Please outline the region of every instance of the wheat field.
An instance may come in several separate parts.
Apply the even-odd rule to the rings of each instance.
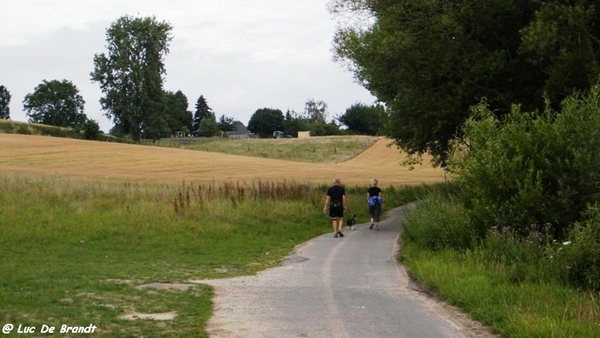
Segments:
[[[387,139],[380,139],[365,151],[345,162],[332,164],[318,164],[270,159],[170,148],[90,141],[62,138],[13,134],[0,134],[0,173],[51,176],[89,180],[104,180],[166,183],[189,182],[239,182],[261,180],[281,181],[286,180],[316,184],[328,184],[336,177],[340,177],[345,185],[366,186],[373,177],[378,177],[381,186],[393,185],[398,186],[444,181],[444,173],[442,169],[432,167],[428,162],[411,170],[399,163],[406,157]]]

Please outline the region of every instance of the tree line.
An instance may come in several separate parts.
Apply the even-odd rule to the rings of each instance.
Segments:
[[[188,110],[188,99],[181,91],[173,92],[164,90],[163,85],[166,72],[164,60],[169,51],[169,44],[172,39],[172,27],[167,21],[159,21],[154,17],[141,17],[122,16],[108,28],[106,35],[106,52],[93,55],[94,70],[89,74],[92,81],[98,83],[102,92],[100,103],[105,116],[115,123],[110,133],[116,136],[128,137],[136,141],[142,139],[157,139],[170,136],[176,133],[187,135],[211,137],[235,129],[241,122],[223,114],[218,120],[203,94],[198,99],[193,113]],[[99,127],[96,121],[88,119],[84,112],[85,101],[74,84],[67,80],[43,80],[32,93],[26,95],[23,104],[30,122],[46,124],[85,130],[90,139],[99,132]],[[309,130],[315,135],[330,135],[340,133],[340,127],[333,119],[327,123],[327,105],[323,102],[310,99],[307,103],[303,113],[287,111],[285,118],[280,110],[267,108],[258,109],[250,119],[248,130],[263,137],[270,137],[274,131],[281,130],[289,134],[296,134],[298,130]],[[382,132],[385,115],[380,108],[356,103],[337,119],[346,124],[351,132],[373,134]],[[0,86],[0,118],[10,119],[9,104],[11,97],[7,88]],[[363,116],[370,123],[355,123],[356,116]]]
[[[526,111],[543,111],[548,101],[556,110],[564,99],[580,90],[587,90],[600,79],[600,8],[595,1],[583,0],[561,1],[485,0],[430,0],[331,0],[329,9],[341,22],[334,38],[335,58],[348,66],[358,81],[386,106],[390,117],[388,133],[402,148],[415,154],[428,152],[434,156],[439,164],[445,165],[454,139],[464,136],[463,127],[470,114],[470,107],[482,102],[488,105],[496,118],[507,116],[516,104]]]

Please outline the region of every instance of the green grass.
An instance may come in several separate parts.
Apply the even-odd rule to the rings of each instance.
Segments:
[[[399,258],[409,268],[411,276],[442,299],[461,308],[475,319],[487,325],[503,337],[600,337],[600,300],[598,294],[590,291],[582,291],[566,285],[552,256],[536,255],[526,255],[535,249],[534,243],[507,243],[502,246],[490,246],[490,239],[483,245],[479,243],[468,245],[466,241],[456,239],[466,233],[464,211],[447,199],[443,204],[439,196],[422,201],[420,207],[410,214],[405,222]],[[502,255],[508,255],[512,259],[500,259],[498,249]],[[518,251],[521,255],[510,255],[511,248]],[[551,276],[553,270],[556,276]]]
[[[451,250],[433,252],[425,250],[413,244],[409,244],[402,247],[402,261],[411,268],[411,275],[417,279],[426,287],[434,291],[439,297],[461,308],[475,319],[489,326],[503,337],[598,337],[600,333],[600,306],[597,295],[568,288],[556,283],[524,281],[516,284],[511,281],[509,268],[502,266],[491,267],[472,253],[461,253]]]
[[[244,139],[240,140],[220,139],[204,139],[200,138],[194,139],[164,139],[155,144],[163,146],[181,147],[186,149],[216,152],[257,157],[315,163],[334,163],[346,161],[364,151],[376,141],[377,137],[361,136],[336,136],[334,137],[317,137],[305,139]]]
[[[85,136],[83,132],[69,128],[60,127],[35,123],[27,123],[0,119],[0,133],[12,134],[35,135],[81,139],[85,139]],[[97,136],[97,140],[102,141],[124,143],[133,143],[129,140],[124,139],[101,133]]]
[[[75,181],[8,176],[0,177],[0,322],[40,327],[44,324],[58,326],[64,324],[78,326],[96,325],[98,329],[94,335],[99,337],[128,336],[206,336],[205,325],[212,312],[211,305],[212,289],[199,284],[184,292],[135,288],[146,283],[185,283],[191,279],[217,278],[250,274],[279,264],[294,246],[320,234],[331,231],[329,219],[321,212],[326,187],[315,187],[293,182],[254,182],[248,186],[235,183],[220,185],[181,184],[177,186]],[[366,188],[349,188],[349,211],[357,213],[364,223],[367,219],[364,198]],[[118,317],[132,311],[143,313],[178,312],[174,321],[123,320]]]

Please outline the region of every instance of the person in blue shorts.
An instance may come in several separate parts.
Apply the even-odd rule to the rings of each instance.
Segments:
[[[377,186],[379,181],[374,177],[371,181],[371,186],[368,190],[366,196],[369,209],[369,214],[371,219],[371,223],[369,229],[379,230],[379,225],[383,200],[381,189]]]
[[[343,224],[343,219],[344,213],[347,208],[347,199],[345,189],[341,186],[341,182],[340,178],[336,178],[333,183],[333,186],[328,189],[327,194],[325,200],[325,205],[323,211],[325,214],[329,209],[329,215],[332,220],[332,225],[334,233],[334,238],[345,237],[341,231]]]

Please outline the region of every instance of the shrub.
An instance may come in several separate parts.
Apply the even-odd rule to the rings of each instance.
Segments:
[[[562,253],[567,264],[569,281],[573,284],[579,287],[600,291],[600,206],[598,205],[589,208],[586,214],[587,219],[572,230],[569,237],[570,241],[566,242]]]
[[[588,95],[575,95],[563,101],[561,114],[552,111],[548,106],[542,114],[522,112],[517,107],[501,121],[497,120],[483,103],[473,109],[474,117],[467,122],[465,129],[467,151],[456,151],[451,160],[451,168],[457,175],[457,181],[461,189],[461,201],[475,224],[480,236],[485,236],[491,227],[515,229],[521,236],[527,236],[531,225],[551,224],[554,239],[563,237],[569,225],[578,220],[587,205],[597,201],[600,184],[600,132],[597,128],[600,123],[600,87],[594,87]]]

